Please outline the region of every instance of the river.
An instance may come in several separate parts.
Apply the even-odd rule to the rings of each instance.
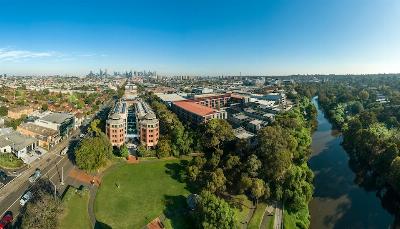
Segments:
[[[311,217],[311,229],[334,228],[389,228],[395,218],[382,207],[380,199],[376,197],[375,192],[368,192],[354,183],[355,175],[349,166],[348,161],[349,159],[347,154],[340,144],[342,140],[340,135],[332,130],[332,126],[324,116],[323,112],[319,107],[315,96],[312,101],[316,106],[318,110],[318,128],[314,133],[312,137],[312,155],[309,161],[309,166],[313,170],[315,175],[314,182],[315,189],[313,198],[309,205]]]

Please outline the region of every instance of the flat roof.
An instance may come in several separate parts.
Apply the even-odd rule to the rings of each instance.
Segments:
[[[233,129],[233,132],[236,137],[240,139],[247,139],[252,137],[255,136],[255,135],[247,131],[242,127],[238,127],[240,128]]]
[[[175,93],[173,94],[167,94],[159,93],[157,94],[156,94],[159,98],[165,102],[172,102],[186,100],[183,96],[180,95]]]
[[[28,146],[33,144],[33,143],[37,142],[37,138],[36,140],[35,138],[23,135],[20,133],[13,130],[10,133],[0,136],[0,140],[1,144],[6,144],[11,142],[13,148],[18,151]]]
[[[50,122],[59,124],[63,123],[66,119],[71,118],[74,116],[68,113],[52,113],[47,115],[40,119],[42,120]]]
[[[189,112],[196,114],[200,116],[204,116],[216,113],[218,111],[212,108],[201,105],[196,103],[196,102],[190,100],[186,100],[184,101],[179,101],[173,102],[173,104]]]

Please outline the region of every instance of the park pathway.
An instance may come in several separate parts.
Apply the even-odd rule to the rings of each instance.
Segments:
[[[88,211],[89,216],[92,227],[93,229],[96,224],[96,218],[94,212],[94,207],[95,199],[98,188],[98,186],[94,185],[90,188],[90,194],[89,198]]]
[[[277,229],[282,229],[283,227],[283,206],[281,201],[277,202],[275,210],[274,227],[272,228]]]
[[[256,208],[254,204],[253,203],[250,207],[250,210],[245,220],[241,222],[241,228],[243,229],[247,229],[248,225],[248,224],[253,216],[254,213]]]
[[[267,207],[265,209],[263,215],[261,223],[260,221],[259,229],[267,229],[268,226],[270,221],[271,221],[273,216],[269,215],[276,209],[272,206],[275,204],[271,203],[268,203]]]

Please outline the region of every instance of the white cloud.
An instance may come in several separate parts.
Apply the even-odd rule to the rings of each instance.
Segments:
[[[50,52],[39,52],[24,50],[18,50],[4,49],[0,49],[0,61],[16,61],[25,59],[40,58],[45,57],[49,57],[54,56],[54,53]]]

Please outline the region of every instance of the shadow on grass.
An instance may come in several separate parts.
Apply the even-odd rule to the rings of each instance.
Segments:
[[[189,161],[185,160],[181,160],[180,162],[168,163],[165,165],[166,169],[166,174],[170,175],[172,178],[180,182],[181,183],[185,183],[186,185],[186,189],[191,192],[195,192],[195,187],[191,185],[190,184],[187,179],[187,171],[186,169],[189,163]]]
[[[111,227],[106,224],[99,221],[96,221],[94,228],[95,229],[112,229],[112,227]]]
[[[172,228],[179,228],[177,229],[186,228],[194,228],[194,223],[186,202],[186,197],[182,195],[177,196],[173,196],[167,195],[165,197],[164,195],[165,201],[164,199],[165,203],[164,215],[170,220]]]

